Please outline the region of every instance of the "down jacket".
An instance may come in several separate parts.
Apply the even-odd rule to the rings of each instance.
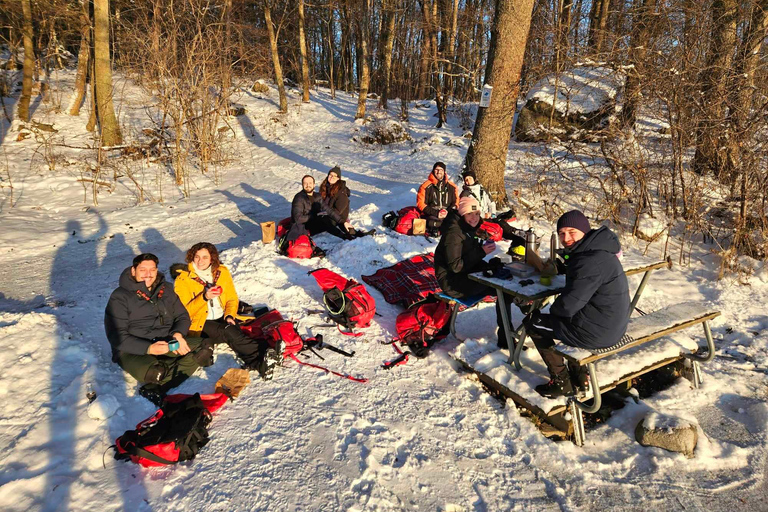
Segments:
[[[162,272],[158,272],[155,284],[150,292],[143,281],[138,283],[131,275],[131,266],[122,271],[119,281],[119,287],[111,294],[106,308],[104,321],[106,334],[112,349],[113,361],[118,362],[121,353],[140,355],[146,354],[153,339],[170,337],[177,332],[186,337],[190,326],[190,317],[170,283],[166,282]],[[147,300],[138,293],[144,293],[151,300]]]
[[[193,263],[189,263],[187,271],[180,271],[175,280],[174,287],[179,298],[189,314],[191,322],[189,330],[191,336],[200,336],[207,317],[209,304],[204,295],[205,286],[196,280],[197,276]],[[225,266],[221,265],[218,268],[220,274],[216,284],[222,287],[222,292],[219,297],[224,311],[224,317],[230,316],[236,317],[239,303],[239,299],[230,273]]]
[[[550,309],[555,337],[568,345],[586,348],[603,348],[612,346],[619,342],[626,331],[630,313],[630,303],[628,283],[622,266],[617,255],[621,249],[620,243],[616,235],[605,226],[588,232],[584,238],[566,252],[566,285],[563,291],[554,302]]]
[[[321,198],[323,186],[326,188],[326,196],[321,199],[322,203],[323,211],[329,215],[337,224],[342,224],[348,220],[350,205],[349,199],[350,195],[350,191],[344,180],[339,180],[336,184],[338,189],[335,195],[331,196],[330,191],[332,187],[325,179],[321,184]]]
[[[458,190],[455,184],[447,179],[445,175],[439,182],[432,171],[429,177],[420,187],[417,194],[417,208],[426,216],[437,217],[440,210],[443,209],[450,210],[457,207],[459,194]]]
[[[478,227],[473,227],[466,223],[463,218],[454,212],[450,212],[446,218],[443,233],[435,252],[434,260],[436,277],[443,291],[448,295],[457,297],[473,295],[483,286],[467,277],[469,273],[478,272],[488,268],[488,264],[484,259],[486,254],[482,247],[483,242],[474,237]]]

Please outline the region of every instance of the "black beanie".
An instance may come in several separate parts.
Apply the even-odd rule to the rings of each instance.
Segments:
[[[341,170],[339,166],[337,165],[336,165],[328,171],[328,175],[329,174],[332,172],[334,172],[340,179],[341,177]]]
[[[434,163],[432,171],[433,171],[438,167],[442,167],[444,171],[447,171],[447,167],[446,167],[445,163],[439,161]]]
[[[463,178],[465,178],[469,176],[471,176],[475,182],[476,184],[477,182],[477,178],[475,172],[470,170],[466,170],[462,175]]]
[[[585,234],[589,232],[591,228],[588,220],[582,212],[577,210],[573,210],[563,214],[557,221],[557,228],[558,232],[562,228],[568,227],[577,229]]]

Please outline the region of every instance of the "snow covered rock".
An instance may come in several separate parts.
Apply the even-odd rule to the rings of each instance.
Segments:
[[[119,403],[115,397],[111,395],[100,395],[88,406],[88,415],[91,419],[98,420],[104,420],[109,418],[115,414],[119,407]]]
[[[253,93],[254,92],[267,95],[269,94],[269,87],[263,81],[259,80],[253,84],[253,85],[251,89]]]
[[[636,439],[641,445],[658,447],[666,450],[685,454],[689,458],[693,458],[698,439],[697,425],[678,417],[664,415],[654,412],[645,416],[636,427],[635,434]]]
[[[385,117],[376,116],[371,121],[360,128],[359,133],[354,136],[352,140],[369,144],[375,144],[386,145],[401,142],[411,141],[412,139],[406,128],[401,122]]]
[[[518,141],[532,142],[546,140],[550,134],[562,139],[583,140],[593,140],[597,133],[608,126],[616,110],[616,98],[621,82],[615,71],[609,68],[584,66],[571,69],[557,76],[551,74],[535,84],[526,96],[525,104],[521,110],[515,128],[515,135]],[[554,104],[554,115],[550,114]],[[552,124],[550,130],[550,116]]]

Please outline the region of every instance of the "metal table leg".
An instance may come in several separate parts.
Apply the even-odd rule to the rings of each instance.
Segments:
[[[630,313],[634,310],[646,285],[652,271],[653,270],[647,270],[644,274],[638,287],[633,297],[630,308]]]
[[[505,299],[505,296],[502,290],[497,288],[496,291],[498,304],[501,312],[503,326],[510,354],[509,363],[513,362],[514,349],[509,344],[515,342],[514,335],[511,328],[511,324]]]
[[[520,358],[527,336],[525,325],[523,323],[515,333],[515,347],[512,361],[514,364],[517,371],[521,370],[522,367],[520,362]],[[531,313],[542,308],[546,301],[546,299],[541,299],[533,302]]]

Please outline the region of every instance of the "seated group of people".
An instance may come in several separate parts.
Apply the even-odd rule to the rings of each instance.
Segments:
[[[118,288],[111,295],[105,311],[105,327],[115,362],[142,384],[140,394],[159,404],[169,389],[178,385],[199,367],[213,364],[213,345],[226,342],[244,362],[244,368],[258,371],[264,380],[271,379],[274,367],[282,360],[282,349],[248,338],[236,324],[239,301],[230,272],[220,261],[215,245],[198,242],[186,254],[186,266],[179,270],[172,287],[158,269],[158,257],[148,253],[139,255],[121,274]],[[585,384],[584,374],[570,370],[553,349],[555,341],[588,349],[615,346],[625,333],[630,313],[629,286],[618,257],[622,249],[616,235],[604,226],[593,230],[584,214],[576,210],[561,215],[556,228],[564,252],[557,268],[549,271],[566,274],[566,286],[545,315],[525,304],[517,304],[526,316],[524,323],[549,371],[551,380],[535,389],[548,398],[574,394],[576,387]],[[483,221],[497,223],[513,246],[526,243],[501,215],[491,219],[495,209],[489,196],[471,172],[465,172],[463,192],[447,179],[445,164],[438,161],[418,193],[418,205],[431,230],[443,233],[434,256],[435,274],[444,293],[456,298],[495,295],[495,289],[469,279],[469,274],[499,267],[500,262],[484,259],[497,248],[494,242],[481,240],[476,234]],[[320,187],[320,194],[314,193],[314,178],[305,175],[301,190],[292,201],[292,223],[286,238],[291,241],[304,234],[327,232],[346,240],[371,233],[356,230],[349,221],[349,192],[338,167],[332,168]],[[498,347],[508,347],[500,306],[497,301]],[[507,296],[507,318],[511,318],[512,296]],[[544,271],[541,261],[535,258],[528,261]]]
[[[230,272],[220,261],[218,251],[213,244],[203,242],[193,245],[186,254],[186,266],[178,270],[173,287],[158,270],[159,259],[154,254],[146,253],[136,256],[131,265],[122,272],[118,287],[111,295],[105,311],[105,330],[112,349],[112,358],[121,368],[141,383],[140,394],[159,406],[168,390],[178,385],[194,373],[199,367],[213,365],[213,345],[226,342],[242,360],[246,369],[258,371],[264,380],[272,379],[274,367],[282,361],[282,347],[271,348],[266,342],[254,340],[245,335],[236,323],[239,301]]]

